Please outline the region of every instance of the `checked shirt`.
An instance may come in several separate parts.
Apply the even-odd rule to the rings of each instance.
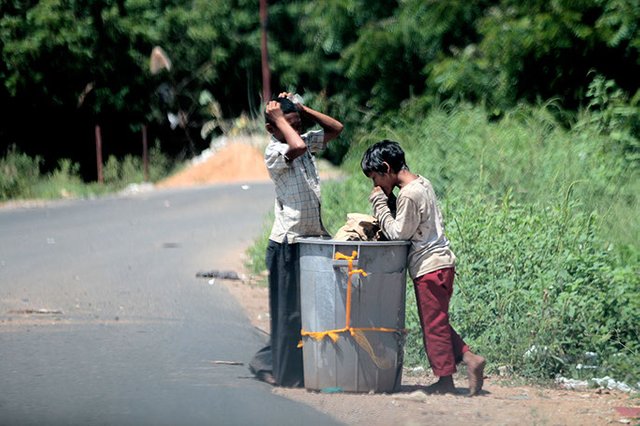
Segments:
[[[271,178],[275,185],[276,197],[274,207],[275,218],[270,236],[270,240],[281,243],[286,240],[291,244],[297,236],[327,236],[327,232],[322,224],[321,215],[320,183],[314,154],[325,149],[324,130],[317,130],[304,133],[301,137],[307,146],[307,151],[289,163],[284,156],[288,150],[288,145],[279,141],[272,136],[268,145],[265,150],[265,163]]]

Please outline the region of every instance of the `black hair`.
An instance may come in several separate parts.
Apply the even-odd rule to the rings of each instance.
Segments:
[[[291,113],[299,113],[298,109],[294,103],[289,99],[285,97],[279,97],[273,100],[279,103],[282,111],[284,115]],[[265,111],[265,122],[275,126],[275,123],[270,120],[267,116]]]
[[[398,173],[402,169],[410,170],[405,161],[405,154],[398,142],[387,140],[382,140],[369,147],[364,154],[361,163],[361,167],[364,174],[368,177],[374,172],[387,173],[387,169],[384,163],[386,162],[394,173]]]

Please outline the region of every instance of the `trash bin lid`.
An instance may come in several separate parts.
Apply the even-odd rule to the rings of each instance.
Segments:
[[[293,242],[304,244],[330,245],[357,246],[402,246],[411,245],[410,241],[403,240],[387,241],[345,241],[319,237],[296,237]]]

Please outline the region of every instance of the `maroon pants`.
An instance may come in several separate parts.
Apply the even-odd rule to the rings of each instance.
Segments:
[[[414,286],[419,316],[422,329],[425,349],[432,369],[435,375],[439,377],[451,375],[456,372],[456,364],[460,362],[464,353],[470,350],[450,324],[448,312],[450,299],[453,293],[453,285],[455,272],[455,268],[445,268],[423,275],[414,279]]]

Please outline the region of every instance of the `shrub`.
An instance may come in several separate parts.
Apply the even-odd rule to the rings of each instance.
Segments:
[[[37,156],[33,158],[18,151],[15,147],[11,147],[0,161],[0,200],[31,197],[38,198],[82,197],[105,193],[123,188],[128,184],[142,182],[144,178],[142,159],[127,154],[121,161],[114,156],[109,156],[103,169],[104,185],[83,182],[79,173],[80,165],[68,159],[60,159],[57,168],[49,174],[41,175],[40,170],[41,158]],[[149,176],[152,183],[165,177],[175,168],[175,164],[172,160],[162,153],[159,143],[149,150]]]
[[[580,208],[573,204],[557,206],[523,205],[507,199],[500,205],[490,205],[481,196],[473,199],[460,200],[447,210],[447,216],[455,219],[449,229],[450,238],[457,243],[456,252],[460,255],[456,284],[457,292],[452,302],[451,317],[459,332],[497,364],[509,366],[522,375],[533,377],[551,377],[557,374],[572,374],[576,365],[584,362],[585,353],[597,353],[599,371],[625,378],[631,374],[640,377],[639,372],[613,370],[612,356],[640,361],[638,329],[634,321],[640,314],[640,278],[627,266],[619,266],[617,257],[595,232],[596,216],[582,213]]]
[[[125,186],[130,183],[142,182],[144,180],[143,175],[143,167],[142,162],[138,157],[134,157],[130,155],[126,155],[122,160],[118,160],[115,156],[110,155],[103,169],[104,183],[115,188],[120,188]]]
[[[18,151],[15,146],[11,146],[7,151],[4,157],[0,159],[0,200],[8,200],[14,198],[24,198],[32,196],[31,188],[40,177],[40,166],[42,162],[41,158],[37,156],[32,158],[25,154]]]
[[[159,140],[156,141],[153,147],[149,149],[149,180],[152,182],[156,182],[168,176],[176,166],[175,162],[162,152]]]
[[[37,197],[51,199],[83,196],[88,191],[80,176],[79,172],[80,168],[79,164],[75,163],[68,159],[62,159],[58,161],[58,166],[49,176],[43,176],[33,187],[33,192]]]

